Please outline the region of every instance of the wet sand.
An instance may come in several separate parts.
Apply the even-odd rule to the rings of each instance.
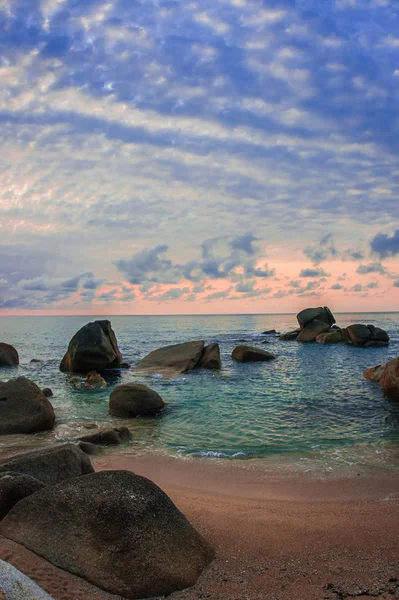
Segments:
[[[388,600],[399,599],[399,477],[386,476],[316,479],[308,475],[274,476],[262,470],[262,461],[229,462],[195,459],[176,459],[159,455],[127,456],[118,453],[106,455],[93,461],[96,469],[127,469],[152,479],[163,489],[194,525],[216,547],[217,557],[202,575],[194,587],[171,595],[171,600],[195,600],[208,598],[214,600],[321,600],[378,598]],[[58,600],[110,600],[115,598],[60,570],[12,542],[0,539],[0,556],[22,570]]]

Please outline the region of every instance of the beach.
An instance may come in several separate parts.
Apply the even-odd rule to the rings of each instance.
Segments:
[[[263,470],[261,461],[247,466],[235,462],[174,458],[152,454],[137,457],[115,453],[94,460],[95,470],[126,469],[149,478],[159,485],[193,524],[216,548],[216,558],[200,577],[194,587],[170,595],[173,600],[196,600],[203,597],[218,600],[307,600],[367,598],[392,599],[399,597],[399,566],[397,546],[397,525],[399,502],[399,478],[390,476],[370,476],[314,478],[310,475],[273,476]],[[81,579],[60,570],[17,544],[2,539],[0,543],[0,556],[25,572],[57,600],[116,600],[116,596],[100,591]]]

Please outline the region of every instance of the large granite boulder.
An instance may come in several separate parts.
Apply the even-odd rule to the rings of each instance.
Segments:
[[[356,346],[368,347],[373,346],[385,346],[389,344],[389,336],[386,331],[383,330],[372,325],[354,324],[346,328],[346,329],[350,343]]]
[[[301,331],[301,329],[297,328],[297,329],[289,331],[283,332],[279,335],[279,339],[285,341],[289,341],[296,340]]]
[[[348,335],[346,329],[335,329],[328,332],[319,334],[316,338],[315,342],[322,344],[331,344],[344,343],[348,343]]]
[[[5,382],[0,380],[0,434],[29,433],[45,430],[52,429],[55,421],[55,414],[52,405],[37,385],[32,381],[24,377],[18,377]]]
[[[163,347],[150,353],[139,362],[134,369],[137,372],[144,375],[161,374],[166,378],[173,378],[196,367],[202,355],[205,346],[204,341],[192,341]]]
[[[6,472],[22,473],[38,480],[47,485],[51,485],[56,484],[66,479],[73,478],[94,472],[94,470],[89,459],[85,453],[73,444],[64,444],[42,450],[37,450],[18,455],[5,460],[0,461],[0,474]]]
[[[326,323],[330,327],[336,322],[334,317],[332,313],[328,307],[319,307],[315,308],[309,308],[304,310],[297,314],[297,319],[301,330],[307,327],[311,322],[315,320],[320,321]]]
[[[84,326],[74,335],[69,344],[68,349],[60,364],[60,369],[64,371],[80,373],[87,373],[91,371],[101,372],[106,369],[119,367],[122,361],[122,356],[118,346],[115,334],[112,329],[110,321],[106,320],[101,320],[88,323]]]
[[[313,320],[300,332],[297,338],[296,338],[298,342],[314,342],[319,334],[327,333],[330,329],[329,325],[323,322],[317,320]]]
[[[12,565],[0,559],[0,599],[9,600],[53,600],[53,598],[48,594],[33,581]]]
[[[220,370],[222,367],[219,344],[217,343],[213,343],[206,346],[203,351],[202,355],[199,361],[196,366],[196,368],[203,368],[211,370]]]
[[[132,437],[131,433],[127,427],[121,427],[117,428],[113,428],[102,430],[97,431],[94,433],[83,436],[79,438],[80,441],[85,442],[92,444],[104,446],[109,445],[119,445],[125,442],[130,441]]]
[[[164,408],[165,404],[163,400],[159,394],[145,385],[136,383],[128,383],[117,386],[110,395],[109,408],[110,414],[118,417],[127,418],[139,416],[148,416],[158,414]]]
[[[0,474],[0,521],[11,510],[16,503],[22,499],[43,488],[45,484],[37,479],[25,474],[16,472],[5,472]]]
[[[370,380],[378,384],[382,387],[385,394],[395,400],[399,400],[399,357],[398,357],[388,362],[366,369],[363,374],[365,378]]]
[[[35,552],[59,567],[74,574],[107,591],[125,598],[133,599],[167,595],[194,584],[204,568],[214,557],[214,551],[196,531],[164,492],[150,480],[127,471],[103,471],[64,482],[56,486],[49,486],[22,500],[10,511],[0,525],[0,533]]]
[[[0,367],[5,366],[15,366],[19,364],[19,356],[17,350],[12,346],[6,343],[0,343]]]
[[[235,348],[232,353],[232,358],[240,362],[253,362],[268,361],[277,358],[272,354],[260,348],[243,345],[240,345]]]

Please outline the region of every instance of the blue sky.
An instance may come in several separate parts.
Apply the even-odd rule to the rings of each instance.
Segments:
[[[395,310],[399,304],[399,9],[393,0],[281,0],[277,1],[221,0],[186,2],[175,0],[0,0],[0,152],[0,312],[150,313],[177,312],[253,312],[294,311],[306,305],[328,303],[337,310]]]

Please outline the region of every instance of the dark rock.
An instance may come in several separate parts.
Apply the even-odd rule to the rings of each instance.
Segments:
[[[32,358],[30,362],[31,364],[35,363],[39,363],[43,362],[39,359],[33,358],[33,360]]]
[[[4,382],[0,382],[0,434],[25,433],[30,433],[54,428],[55,416],[52,405],[35,383],[24,377],[20,377]]]
[[[301,331],[299,328],[292,331],[284,332],[280,334],[279,339],[285,341],[289,341],[296,340],[296,339]]]
[[[60,369],[64,371],[80,373],[87,373],[90,371],[96,371],[100,372],[106,369],[119,367],[122,360],[122,356],[119,349],[114,331],[112,329],[110,321],[106,320],[90,322],[84,326],[74,335],[69,344],[67,352],[63,358],[60,365]]]
[[[349,340],[349,342],[356,346],[370,347],[375,345],[380,346],[379,342],[389,342],[389,336],[386,331],[383,330],[372,325],[354,324],[346,328]]]
[[[275,329],[271,329],[271,330],[264,331],[263,334],[266,335],[275,334],[277,333]]]
[[[80,449],[81,450],[88,455],[91,455],[96,456],[102,454],[102,450],[101,449],[98,445],[88,442],[83,441],[79,441],[77,445]]]
[[[72,444],[65,444],[41,450],[26,453],[4,460],[0,461],[0,473],[10,471],[25,474],[37,479],[47,485],[55,484],[67,479],[76,477],[93,472],[93,468],[87,455],[76,446]]]
[[[120,364],[120,368],[123,369],[130,369],[131,365],[127,362],[123,362]]]
[[[366,369],[363,374],[365,378],[370,380],[378,384],[382,387],[385,394],[392,399],[399,400],[399,356],[391,361]]]
[[[165,378],[172,378],[195,368],[201,357],[204,349],[204,341],[192,341],[163,347],[152,352],[141,360],[134,370],[141,374],[148,375],[161,373]]]
[[[389,346],[389,342],[383,341],[374,340],[370,340],[364,344],[363,347],[367,348],[370,347],[385,347]]]
[[[0,559],[0,599],[7,600],[53,600],[53,598],[49,595],[32,580],[12,565]]]
[[[17,502],[44,487],[44,483],[33,477],[17,472],[7,471],[0,474],[0,521],[10,511]]]
[[[267,340],[264,340],[260,343],[265,344],[269,344],[271,343]]]
[[[214,558],[214,551],[204,539],[199,535],[164,492],[150,480],[127,471],[102,471],[53,486],[49,486],[22,500],[10,511],[0,525],[0,533],[44,557],[57,566],[72,573],[109,592],[129,599],[133,599],[167,595],[193,585],[204,568]]]
[[[348,336],[346,330],[347,329],[332,328],[333,330],[329,332],[319,334],[316,338],[317,343],[325,344],[348,343]]]
[[[19,358],[17,350],[12,346],[8,344],[4,343],[0,343],[0,366],[14,366],[19,365]]]
[[[237,346],[232,353],[232,358],[238,361],[243,362],[249,362],[268,361],[277,358],[272,354],[262,349],[256,347],[246,346]]]
[[[118,445],[124,442],[130,441],[132,436],[128,428],[126,427],[121,427],[119,428],[113,428],[99,431],[79,438],[80,441],[87,442],[98,445]]]
[[[327,333],[330,329],[329,325],[323,322],[317,320],[313,320],[301,331],[297,338],[296,338],[298,342],[314,342],[319,334]]]
[[[43,389],[42,388],[42,392],[44,396],[48,398],[53,396],[53,393],[51,389],[47,387]]]
[[[117,386],[110,395],[109,410],[110,414],[115,416],[128,418],[130,417],[154,415],[158,413],[164,408],[165,404],[162,398],[157,392],[142,384],[132,383],[128,383]]]
[[[330,328],[336,321],[332,313],[328,307],[318,307],[316,308],[309,308],[304,310],[297,314],[297,319],[301,330],[308,326],[311,322],[315,320],[320,321],[326,323]]]
[[[91,430],[98,429],[99,427],[99,425],[95,423],[87,423],[82,426],[86,429]]]
[[[201,368],[213,370],[220,370],[222,367],[219,344],[217,343],[213,343],[206,346],[203,351],[202,355],[199,361],[196,366],[196,368]]]

